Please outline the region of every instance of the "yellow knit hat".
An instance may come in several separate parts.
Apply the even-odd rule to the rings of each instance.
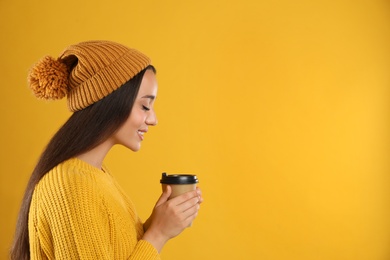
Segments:
[[[29,85],[33,92],[38,98],[49,99],[60,99],[67,95],[68,106],[71,111],[78,111],[100,100],[117,89],[136,75],[150,64],[150,59],[142,53],[136,50],[114,42],[106,41],[88,41],[69,46],[63,52],[58,59],[47,56],[34,65],[30,70],[28,79]]]

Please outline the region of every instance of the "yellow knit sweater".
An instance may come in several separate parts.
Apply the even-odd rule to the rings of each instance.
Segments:
[[[31,259],[140,259],[144,260],[155,259],[160,259],[158,252],[149,242],[141,239],[143,235],[143,225],[138,216],[132,203],[106,169],[100,170],[78,159],[73,158],[58,165],[46,174],[37,185],[34,191],[29,214],[29,234]]]

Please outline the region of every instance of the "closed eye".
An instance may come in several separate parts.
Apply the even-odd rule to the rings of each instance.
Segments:
[[[142,108],[143,110],[148,111],[151,109],[143,105]]]

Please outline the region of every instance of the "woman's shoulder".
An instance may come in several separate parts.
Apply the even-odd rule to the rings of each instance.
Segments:
[[[108,178],[106,182],[103,177],[99,177],[99,170],[82,162],[76,159],[70,159],[56,166],[44,175],[35,187],[32,197],[29,216],[38,226],[38,222],[45,223],[45,221],[55,222],[61,218],[63,223],[75,217],[79,220],[88,214],[91,219],[102,212],[111,211],[111,208],[107,208],[106,200],[109,195],[107,191],[104,187],[111,185]]]
[[[49,193],[52,195],[67,195],[76,194],[85,196],[88,195],[94,195],[98,194],[100,189],[99,186],[109,183],[108,179],[112,177],[103,171],[76,158],[72,158],[59,164],[44,175],[35,188],[35,192],[45,193]]]

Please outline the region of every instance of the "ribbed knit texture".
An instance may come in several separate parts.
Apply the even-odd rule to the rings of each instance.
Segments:
[[[29,232],[31,259],[136,259],[143,260],[160,259],[158,252],[150,243],[141,239],[143,235],[143,225],[136,212],[133,204],[106,169],[100,170],[78,159],[74,158],[60,164],[45,175],[37,185],[34,191],[29,214]]]
[[[78,111],[96,102],[114,91],[128,81],[145,68],[151,63],[150,59],[142,53],[134,49],[132,49],[118,43],[107,41],[87,41],[67,47],[59,58],[71,67],[69,78],[68,106],[71,111]]]

